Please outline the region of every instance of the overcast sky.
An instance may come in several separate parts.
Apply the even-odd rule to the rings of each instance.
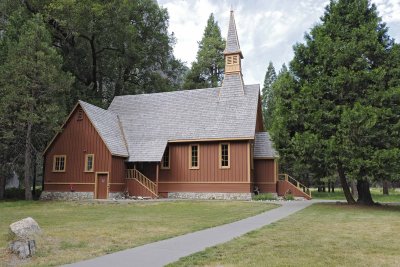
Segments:
[[[309,31],[315,24],[319,22],[319,18],[323,15],[325,6],[330,2],[325,0],[217,0],[158,0],[159,5],[167,8],[170,18],[169,31],[174,33],[177,40],[174,50],[175,56],[190,65],[195,59],[198,47],[197,42],[201,40],[206,23],[210,13],[214,13],[222,32],[222,36],[226,38],[229,19],[229,12],[232,7],[235,12],[235,19],[241,48],[244,58],[242,66],[245,84],[262,84],[269,61],[272,61],[278,72],[283,63],[288,63],[293,57],[293,45],[298,42],[303,42],[304,33]],[[396,43],[400,41],[400,0],[372,0],[378,7],[379,13],[388,26],[390,36],[396,39]]]

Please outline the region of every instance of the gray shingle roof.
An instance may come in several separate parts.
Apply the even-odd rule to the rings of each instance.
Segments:
[[[234,16],[234,12],[232,11],[231,10],[230,17],[229,26],[228,30],[228,34],[226,42],[226,47],[224,53],[231,53],[240,52],[241,54],[240,47],[237,33],[236,26]]]
[[[148,161],[160,161],[168,141],[201,139],[254,138],[259,94],[259,85],[246,85],[243,92],[240,96],[230,95],[226,97],[220,95],[221,88],[214,88],[136,95],[118,96],[114,98],[108,110],[118,115],[123,128],[129,154],[129,161],[141,162]]]
[[[254,154],[254,158],[273,158],[278,157],[278,153],[276,151],[273,146],[273,143],[268,132],[259,132],[255,134]]]
[[[242,75],[241,73],[233,73],[229,74],[225,74],[220,93],[220,96],[223,98],[242,96],[244,93],[244,85]]]
[[[123,134],[120,127],[117,115],[107,110],[102,109],[96,106],[90,104],[83,101],[79,101],[79,103],[85,112],[110,151],[111,154],[121,156],[128,157],[129,155],[126,146],[124,142]]]

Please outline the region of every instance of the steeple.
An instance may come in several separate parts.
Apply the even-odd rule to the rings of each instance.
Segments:
[[[244,86],[241,69],[241,61],[243,57],[240,47],[237,33],[233,9],[230,12],[230,18],[228,31],[228,35],[226,41],[226,47],[224,51],[225,65],[225,69],[224,78],[220,92],[220,96],[235,96],[244,94]]]

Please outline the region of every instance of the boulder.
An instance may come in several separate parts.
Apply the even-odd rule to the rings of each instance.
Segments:
[[[41,233],[41,230],[38,224],[35,220],[30,217],[21,220],[13,223],[10,225],[10,229],[11,233],[12,234],[14,239],[32,239],[37,235]]]
[[[25,259],[34,255],[36,251],[36,244],[35,240],[15,240],[17,241],[13,241],[9,244],[9,248],[12,253],[17,255],[20,259]]]
[[[10,227],[10,233],[13,241],[10,242],[9,246],[9,250],[20,258],[25,259],[34,255],[36,251],[36,246],[35,237],[41,233],[41,229],[36,221],[30,217],[24,219],[11,224]]]

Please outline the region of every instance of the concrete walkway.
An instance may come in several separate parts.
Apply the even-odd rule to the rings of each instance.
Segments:
[[[282,205],[282,206],[272,210],[235,222],[191,233],[168,239],[133,248],[92,259],[65,266],[88,267],[103,267],[116,266],[121,267],[125,266],[129,267],[136,266],[162,266],[176,261],[180,258],[203,250],[209,247],[224,243],[242,235],[277,221],[309,206],[315,201],[294,201],[292,202],[275,202]]]

